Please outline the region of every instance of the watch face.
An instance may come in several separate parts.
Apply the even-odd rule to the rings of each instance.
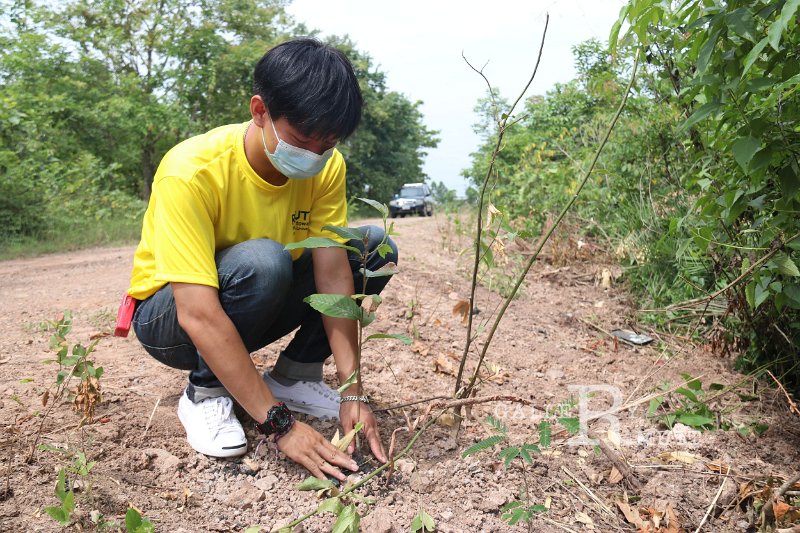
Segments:
[[[291,418],[291,414],[285,406],[281,406],[281,407],[270,412],[270,421],[275,428],[280,431],[289,423]]]

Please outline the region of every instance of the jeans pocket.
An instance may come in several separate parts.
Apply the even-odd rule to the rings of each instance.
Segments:
[[[195,347],[189,344],[182,344],[174,346],[164,347],[157,347],[148,345],[140,342],[149,355],[150,355],[158,361],[172,368],[183,370],[193,370],[198,369],[199,357]]]

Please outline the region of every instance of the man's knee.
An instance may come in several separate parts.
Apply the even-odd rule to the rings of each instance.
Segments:
[[[241,289],[243,285],[248,285],[256,293],[263,293],[265,289],[287,290],[292,281],[292,256],[281,243],[268,239],[255,239],[242,242],[224,250],[218,252],[216,259],[220,282],[220,290],[224,292],[228,287],[237,287]]]

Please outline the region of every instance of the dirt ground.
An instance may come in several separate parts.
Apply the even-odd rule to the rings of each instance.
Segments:
[[[561,266],[545,262],[534,267],[519,299],[513,302],[490,348],[480,396],[508,394],[531,402],[531,406],[500,402],[475,406],[456,440],[447,425],[435,424],[401,462],[388,483],[380,475],[359,490],[363,532],[408,531],[414,515],[425,509],[441,532],[526,531],[524,524],[511,526],[502,520],[500,508],[529,487],[530,503],[550,507],[533,518],[531,531],[633,531],[659,522],[662,531],[694,531],[713,504],[702,531],[753,531],[752,503],[766,496],[766,482],[777,485],[796,472],[800,463],[800,418],[789,413],[783,394],[732,371],[732,361],[718,358],[701,347],[685,347],[659,339],[647,347],[617,346],[601,331],[632,326],[632,305],[622,286],[603,289],[598,259],[586,258]],[[42,425],[41,443],[83,453],[96,463],[89,482],[77,487],[77,517],[98,509],[106,518],[124,522],[124,512],[132,504],[164,532],[239,531],[257,523],[268,531],[316,507],[316,494],[293,489],[307,474],[268,447],[251,445],[245,460],[215,460],[190,449],[175,410],[186,379],[183,372],[164,367],[147,355],[133,338],[109,337],[120,295],[127,286],[134,247],[90,250],[0,263],[0,426],[0,490],[12,488],[0,503],[0,531],[56,531],[62,528],[42,510],[57,503],[54,491],[57,470],[71,461],[63,454],[39,450],[31,462],[24,461],[41,421],[42,395],[53,386],[57,367],[41,363],[51,356],[46,322],[68,309],[75,315],[70,344],[101,335],[94,360],[106,370],[101,379],[103,398],[94,423],[79,428],[80,416],[66,403],[56,406]],[[379,407],[450,394],[467,329],[452,308],[468,294],[468,239],[454,234],[452,221],[443,216],[397,219],[400,272],[390,283],[370,332],[406,333],[418,339],[411,347],[392,341],[376,341],[365,349],[363,374],[366,389]],[[491,434],[484,420],[490,413],[505,421],[511,443],[538,442],[537,426],[545,412],[582,392],[594,393],[583,407],[601,412],[617,401],[625,406],[614,418],[589,422],[589,431],[609,438],[609,447],[632,466],[627,479],[620,481],[607,456],[588,445],[577,444],[554,423],[552,444],[523,473],[518,460],[505,469],[498,459],[498,448],[462,458],[462,450]],[[709,402],[722,422],[768,425],[763,435],[740,435],[736,430],[699,432],[678,424],[669,431],[647,416],[648,396],[665,383],[674,388],[682,383],[681,373],[699,376],[704,391],[713,383],[741,385]],[[478,292],[478,323],[483,325],[503,299],[483,287]],[[379,412],[384,441],[396,429],[407,425],[402,409]],[[332,514],[311,518],[295,531],[330,531]],[[273,364],[281,346],[272,345],[253,355],[259,370]],[[334,425],[311,420],[316,428],[331,437]],[[398,449],[410,440],[409,431],[396,431]],[[424,405],[404,409],[411,420],[423,413]],[[617,500],[626,498],[631,511],[627,518]],[[256,435],[249,421],[245,424],[252,444]],[[333,368],[326,365],[326,379],[333,383]]]

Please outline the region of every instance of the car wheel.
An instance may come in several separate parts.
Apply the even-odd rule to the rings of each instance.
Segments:
[[[433,207],[431,204],[426,211],[426,216],[431,217],[433,216]]]

